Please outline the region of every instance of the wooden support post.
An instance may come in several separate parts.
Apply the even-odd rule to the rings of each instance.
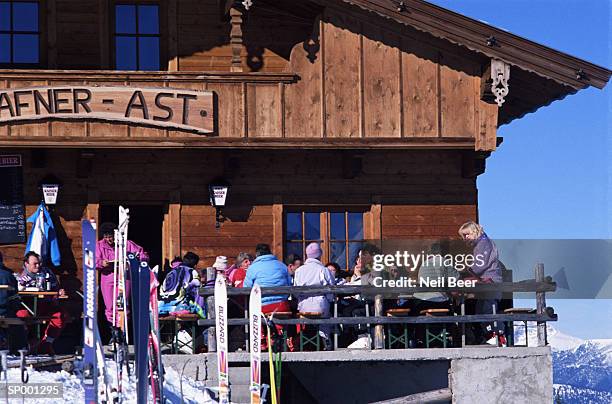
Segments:
[[[539,347],[546,346],[547,341],[546,330],[546,322],[537,322],[537,331],[538,345]],[[544,314],[546,310],[545,292],[536,292],[536,302],[537,314]],[[535,278],[536,282],[544,282],[544,265],[541,263],[537,263],[535,270]]]
[[[216,352],[217,349],[216,344],[216,328],[212,326],[208,328],[207,338],[208,342],[208,352]],[[215,308],[214,295],[207,297],[206,301],[207,305],[207,318],[210,320],[215,320]],[[216,273],[215,268],[209,267],[206,270],[206,284],[210,284],[215,282],[216,277]]]
[[[374,349],[384,349],[384,327],[381,323],[375,326],[374,345]],[[382,317],[384,313],[383,312],[383,300],[382,295],[376,295],[375,300],[374,309],[376,317]]]
[[[230,42],[232,51],[231,68],[232,72],[243,72],[241,54],[243,45],[242,20],[242,11],[233,7],[230,10],[230,21],[231,25],[230,38]]]

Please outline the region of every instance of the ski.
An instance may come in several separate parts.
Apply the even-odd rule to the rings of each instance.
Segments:
[[[150,317],[149,349],[150,353],[149,362],[151,387],[153,394],[153,401],[159,403],[164,403],[163,384],[163,378],[164,372],[161,358],[160,343],[159,318],[159,310],[158,305],[157,292],[159,285],[156,275],[158,271],[157,265],[150,273],[150,295],[149,299]]]
[[[96,233],[95,222],[87,220],[82,220],[83,273],[84,280],[83,319],[83,332],[84,337],[83,350],[83,384],[85,392],[85,404],[92,404],[98,402],[98,381],[97,346],[96,332],[97,330],[97,287],[95,263],[96,245]]]
[[[225,404],[229,403],[229,380],[228,357],[227,322],[227,293],[225,276],[218,274],[215,283],[214,294],[215,308],[216,330],[217,354],[219,393],[219,404]]]
[[[129,221],[129,210],[119,206],[119,220],[118,229],[115,230],[115,235],[114,239],[115,243],[114,278],[113,298],[116,303],[113,312],[113,334],[111,340],[113,346],[116,365],[117,393],[119,403],[122,399],[123,370],[125,366],[129,376],[130,371],[128,360],[128,330],[127,317],[125,314],[125,310],[127,303],[125,296],[127,238],[127,234]]]
[[[138,404],[146,404],[148,395],[148,379],[147,375],[148,365],[148,348],[149,326],[149,294],[150,270],[147,262],[140,262],[131,252],[128,256],[130,267],[130,276],[132,288],[132,318],[134,333],[133,338],[135,353],[135,363],[137,390],[137,400]]]
[[[249,328],[250,334],[250,390],[251,404],[261,404],[261,377],[260,373],[261,367],[261,292],[259,285],[255,284],[251,291],[249,302],[249,306],[250,324]]]
[[[82,367],[81,371],[85,393],[85,403],[89,404],[101,402],[108,403],[112,402],[111,383],[107,373],[102,344],[97,323],[97,303],[98,295],[97,274],[95,269],[96,243],[96,221],[82,220],[83,257],[84,291],[83,306],[83,334],[84,338]],[[102,376],[102,387],[100,392],[99,380]]]

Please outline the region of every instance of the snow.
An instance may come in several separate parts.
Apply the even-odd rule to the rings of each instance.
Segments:
[[[181,378],[178,372],[168,366],[165,370],[164,391],[168,403],[179,404],[182,396],[185,403],[193,404],[200,403],[212,403],[216,402],[201,384],[185,377]],[[69,373],[63,370],[57,372],[39,371],[28,367],[29,383],[61,383],[63,387],[63,399],[53,399],[53,404],[84,402],[84,391],[81,379],[78,375]],[[130,381],[124,371],[123,384],[124,393],[123,397],[124,403],[136,403],[136,381],[133,376]],[[9,368],[7,383],[21,383],[21,373],[19,368]],[[108,375],[112,380],[116,380],[115,362],[107,360],[106,365]],[[28,398],[26,403],[47,404],[50,399],[34,399]],[[9,403],[22,403],[22,398],[9,400]],[[152,398],[149,390],[149,403]],[[181,394],[181,379],[183,393]],[[0,384],[4,383],[3,379]]]

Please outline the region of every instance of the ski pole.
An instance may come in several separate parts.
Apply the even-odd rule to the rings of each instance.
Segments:
[[[272,349],[270,333],[271,333],[270,326],[268,325],[267,341],[268,343],[269,363],[269,367],[271,390],[270,395],[271,393],[271,400],[272,404],[277,404],[276,396],[275,375],[273,358],[272,353]]]

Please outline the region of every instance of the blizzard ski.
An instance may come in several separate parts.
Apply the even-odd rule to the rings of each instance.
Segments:
[[[159,285],[156,275],[158,271],[157,266],[150,271],[150,296],[149,300],[150,316],[149,352],[149,363],[151,388],[153,395],[153,401],[157,403],[164,403],[163,384],[163,380],[164,372],[161,358],[160,343],[159,316],[159,310],[158,305],[157,292]]]
[[[250,324],[249,328],[250,340],[250,398],[251,404],[261,404],[261,377],[260,373],[261,367],[261,292],[259,285],[255,284],[252,289],[250,294],[249,305]]]
[[[216,328],[217,356],[218,372],[219,394],[219,404],[229,404],[229,382],[227,324],[227,297],[226,280],[224,274],[218,274],[215,283],[214,293]]]

